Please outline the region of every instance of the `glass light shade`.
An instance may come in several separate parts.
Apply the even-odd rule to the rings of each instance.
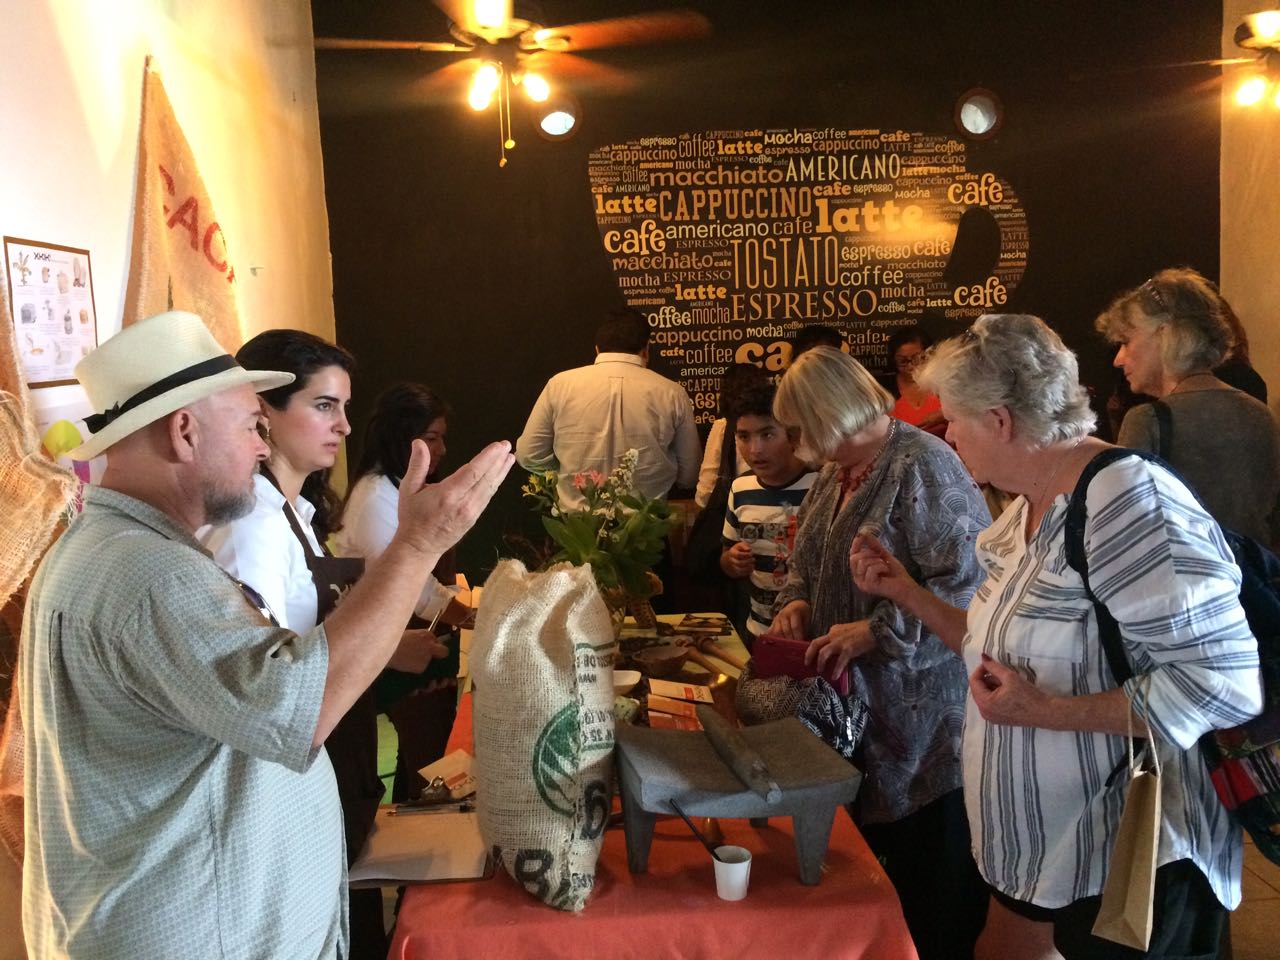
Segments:
[[[1237,103],[1242,106],[1251,106],[1257,104],[1266,95],[1266,80],[1260,76],[1254,76],[1245,80],[1236,91],[1235,98]]]
[[[576,117],[562,108],[550,112],[542,117],[539,123],[540,128],[548,135],[554,137],[562,137],[567,135],[576,124]]]
[[[523,83],[526,94],[532,101],[540,103],[546,101],[550,94],[550,88],[548,83],[540,74],[528,73],[524,76]]]
[[[511,10],[511,0],[470,0],[473,4],[473,14],[476,24],[481,27],[490,28],[497,28],[502,27],[510,20]]]

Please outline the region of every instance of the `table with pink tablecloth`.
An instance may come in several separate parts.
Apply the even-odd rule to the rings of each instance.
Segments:
[[[500,869],[489,880],[413,886],[406,891],[389,957],[393,960],[445,960],[449,958],[587,958],[601,960],[804,956],[872,960],[913,960],[916,956],[894,890],[846,813],[837,813],[821,883],[811,887],[799,883],[790,819],[776,818],[760,829],[743,820],[720,820],[726,842],[744,846],[754,854],[747,899],[730,903],[716,897],[711,857],[678,819],[659,820],[646,874],[632,875],[628,869],[622,828],[607,831],[592,896],[581,914],[559,912],[531,898]],[[471,699],[464,696],[449,749],[471,746]]]

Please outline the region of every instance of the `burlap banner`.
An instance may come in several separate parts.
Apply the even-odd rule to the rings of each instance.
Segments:
[[[224,235],[187,140],[177,120],[159,74],[148,57],[145,68],[132,251],[123,322],[124,326],[169,309],[185,309],[202,317],[216,338],[231,353],[242,343],[235,285],[235,274]]]

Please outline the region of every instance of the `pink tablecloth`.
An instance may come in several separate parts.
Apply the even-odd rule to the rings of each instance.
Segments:
[[[711,858],[679,820],[659,820],[646,875],[633,875],[627,870],[624,835],[620,828],[607,832],[592,896],[582,914],[565,914],[534,900],[501,871],[487,881],[410,887],[404,898],[390,955],[391,960],[442,960],[446,958],[589,958],[595,960],[800,956],[881,960],[913,960],[916,956],[894,890],[846,814],[838,812],[821,884],[808,888],[799,882],[789,819],[775,819],[759,830],[745,821],[721,820],[727,842],[742,845],[754,853],[749,894],[742,902],[725,902],[716,897]],[[450,749],[471,744],[469,697],[461,706]]]

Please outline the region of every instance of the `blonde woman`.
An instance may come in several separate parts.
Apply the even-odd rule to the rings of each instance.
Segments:
[[[965,606],[982,576],[971,551],[973,541],[990,519],[980,492],[956,455],[943,441],[889,416],[894,400],[857,361],[836,349],[817,346],[796,359],[780,383],[773,408],[778,422],[798,429],[804,458],[826,462],[804,500],[786,583],[777,597],[772,632],[810,641],[808,658],[818,665],[852,666],[855,691],[870,711],[861,749],[865,778],[853,812],[865,838],[897,889],[908,925],[922,960],[969,957],[986,909],[986,895],[970,854],[961,788],[960,737],[966,691],[964,664],[918,619],[884,598],[857,590],[850,577],[847,555],[855,535],[864,527],[876,530],[887,547],[945,602]]]
[[[1119,347],[1114,363],[1122,369],[1133,391],[1159,398],[1156,404],[1140,404],[1127,412],[1117,438],[1117,445],[1156,452],[1174,466],[1203,499],[1211,514],[1223,525],[1266,544],[1280,543],[1280,431],[1267,406],[1218,378],[1213,371],[1227,357],[1236,340],[1217,289],[1193,269],[1167,269],[1117,299],[1097,320],[1096,328]]]

